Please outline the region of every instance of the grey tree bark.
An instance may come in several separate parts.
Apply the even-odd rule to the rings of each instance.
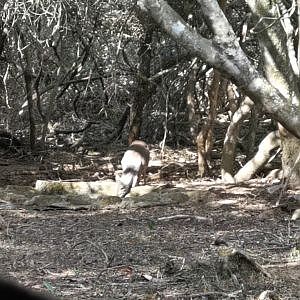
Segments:
[[[200,58],[208,64],[217,69],[238,86],[256,103],[261,103],[266,112],[294,136],[284,140],[283,152],[292,152],[300,148],[300,113],[299,70],[293,38],[295,34],[290,17],[291,10],[285,7],[286,2],[280,1],[275,2],[267,0],[258,1],[254,0],[246,0],[254,15],[257,19],[257,31],[264,56],[265,64],[265,74],[261,74],[249,60],[241,48],[237,37],[219,5],[217,0],[197,0],[201,8],[206,23],[213,35],[212,39],[205,38],[192,28],[163,0],[139,0],[138,4],[141,10],[148,12],[161,28],[195,56]],[[283,167],[294,173],[292,177],[296,183],[300,183],[299,168],[297,161],[297,155],[287,155],[283,154]]]
[[[253,13],[257,25],[255,29],[258,37],[264,60],[264,72],[268,81],[279,90],[286,100],[286,105],[294,104],[299,106],[300,99],[299,80],[299,63],[294,45],[294,38],[297,27],[292,25],[292,6],[288,8],[286,2],[282,1],[278,1],[274,4],[267,0],[258,2],[251,0],[247,0],[248,3]],[[293,132],[286,127],[279,126],[280,140],[281,138],[283,176],[289,180],[290,185],[295,186],[300,186],[300,165],[299,161],[300,149],[300,139],[292,135]],[[300,111],[298,107],[298,115],[300,115]]]
[[[255,102],[262,103],[264,108],[273,118],[279,122],[295,136],[300,138],[300,104],[299,99],[296,94],[292,102],[290,98],[272,85],[267,78],[260,74],[253,64],[249,60],[241,48],[237,37],[216,0],[196,0],[200,5],[207,24],[214,35],[213,39],[206,39],[194,30],[170,7],[166,1],[160,0],[139,0],[138,4],[141,9],[148,12],[161,28],[191,52],[195,56],[199,57],[204,61],[220,71],[239,86]],[[256,4],[256,1],[248,1]]]

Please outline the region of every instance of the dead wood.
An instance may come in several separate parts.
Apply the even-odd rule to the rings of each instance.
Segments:
[[[267,162],[270,157],[270,152],[275,148],[280,146],[280,139],[279,132],[278,130],[270,133],[266,136],[260,144],[258,148],[258,150],[254,157],[249,161],[248,161],[244,167],[240,169],[236,175],[235,174],[234,178],[236,182],[240,182],[245,181],[251,179],[254,174]]]

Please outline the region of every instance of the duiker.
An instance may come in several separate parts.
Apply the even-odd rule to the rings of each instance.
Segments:
[[[144,180],[144,184],[146,184],[146,172],[149,161],[149,151],[148,147],[146,143],[140,140],[135,140],[131,144],[126,152],[125,152],[121,162],[123,172],[122,176],[118,180],[118,197],[124,197],[130,192],[131,188],[136,186],[139,182],[141,174],[143,173]]]

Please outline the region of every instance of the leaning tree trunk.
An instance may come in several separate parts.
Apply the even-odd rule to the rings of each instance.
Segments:
[[[246,163],[237,173],[234,177],[236,183],[245,181],[251,179],[254,174],[266,164],[271,155],[271,151],[276,148],[280,147],[281,142],[280,144],[279,132],[277,130],[268,134],[259,145],[257,153],[255,154],[253,158]]]
[[[270,116],[283,125],[294,135],[300,138],[300,113],[299,115],[300,101],[299,94],[296,90],[290,95],[282,92],[278,86],[276,81],[274,82],[262,74],[254,64],[252,64],[240,46],[238,39],[233,29],[218,4],[217,0],[197,0],[200,6],[204,21],[214,37],[212,40],[202,36],[199,32],[189,25],[171,8],[166,1],[150,0],[141,0],[137,2],[140,9],[152,16],[156,23],[177,42],[190,51],[191,55],[199,57],[206,63],[222,72],[227,77],[234,81],[255,103],[261,103],[264,109]],[[254,6],[263,7],[266,3],[273,6],[254,14],[258,16],[258,23],[262,28],[255,27],[256,33],[265,32],[281,25],[280,22],[285,22],[288,18],[288,14],[284,17],[279,18],[275,17],[266,18],[270,12],[275,12],[277,3],[268,0],[260,1],[246,0],[249,6]],[[285,63],[281,58],[281,51],[276,51],[275,55],[278,61],[278,66]],[[282,28],[275,28],[281,36],[285,34]],[[285,52],[295,54],[290,51],[285,42]],[[275,43],[276,46],[282,44],[282,40],[278,39]],[[272,41],[271,36],[267,35],[266,42]],[[263,24],[267,21],[272,24]]]
[[[264,69],[267,79],[284,95],[288,102],[287,105],[291,103],[299,103],[300,99],[299,82],[299,62],[297,60],[293,37],[297,28],[294,28],[289,15],[288,10],[284,1],[277,1],[275,10],[275,4],[267,0],[257,2],[251,1],[247,1],[260,25],[257,27],[259,42],[263,51],[264,63]],[[284,177],[289,179],[289,183],[294,186],[300,185],[300,165],[299,161],[300,143],[300,139],[295,137],[280,125],[279,126],[282,149],[282,165]],[[264,18],[259,20],[263,14]],[[273,20],[281,20],[276,22]]]

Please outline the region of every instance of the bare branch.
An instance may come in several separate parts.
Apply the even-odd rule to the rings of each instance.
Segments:
[[[287,106],[287,99],[261,75],[251,63],[239,45],[237,39],[230,35],[229,42],[223,42],[226,32],[232,35],[232,30],[228,22],[223,23],[225,30],[217,29],[215,25],[211,25],[215,33],[221,34],[212,41],[204,38],[194,30],[163,0],[139,0],[138,4],[141,9],[147,11],[160,26],[171,36],[183,46],[200,58],[223,73],[245,91],[245,92],[253,101],[262,103],[266,111],[292,133],[296,136],[300,138],[300,125],[299,104],[289,103]],[[216,7],[217,1],[213,0],[209,1],[199,0],[202,6],[206,5],[206,13],[209,14],[213,6]],[[218,11],[213,16],[220,16],[224,20],[225,16]],[[213,17],[206,16],[212,24]]]
[[[204,16],[206,23],[211,30],[216,36],[217,40],[223,43],[232,43],[237,41],[236,36],[224,13],[216,0],[197,0],[201,7],[201,10]]]

